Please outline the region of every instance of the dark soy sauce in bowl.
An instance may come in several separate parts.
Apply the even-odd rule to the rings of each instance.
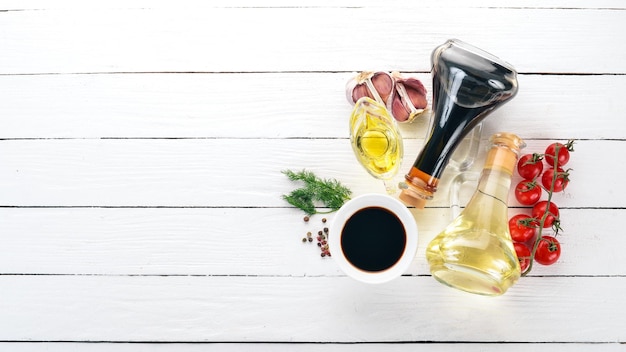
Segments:
[[[371,272],[383,271],[390,268],[400,260],[405,250],[407,239],[406,231],[400,219],[393,213],[387,209],[373,206],[361,209],[356,212],[346,221],[341,234],[341,246],[344,255],[351,264],[361,270]]]

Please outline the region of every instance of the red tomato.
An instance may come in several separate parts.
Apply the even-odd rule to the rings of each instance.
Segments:
[[[558,167],[556,171],[556,179],[554,178],[555,170],[552,168],[547,169],[542,176],[542,183],[545,188],[549,191],[552,189],[553,192],[559,192],[563,191],[569,182],[569,170],[565,172],[562,168]],[[553,188],[551,187],[554,179]]]
[[[552,202],[548,203],[547,201],[541,201],[536,203],[531,212],[533,218],[537,219],[537,223],[539,223],[546,213],[547,210],[548,214],[544,220],[543,228],[552,227],[554,225],[558,227],[559,210],[557,205]]]
[[[526,242],[534,237],[536,230],[532,222],[532,218],[530,216],[523,214],[517,214],[510,218],[508,224],[511,237],[513,241],[518,242]]]
[[[542,237],[537,246],[535,254],[535,261],[543,265],[550,265],[554,263],[559,259],[561,252],[561,248],[560,244],[557,239],[551,236],[542,236]]]
[[[542,193],[542,188],[533,181],[528,181],[524,180],[524,181],[519,182],[515,188],[514,194],[518,202],[523,205],[532,205],[536,203],[540,200]]]
[[[517,164],[517,170],[519,175],[523,178],[527,180],[532,180],[541,174],[543,169],[543,165],[542,160],[543,158],[540,154],[534,153],[532,154],[526,154],[520,157]]]
[[[528,247],[522,243],[516,242],[514,242],[514,248],[520,264],[520,268],[523,273],[526,270],[530,264],[530,261],[531,253]]]
[[[548,146],[545,151],[545,161],[549,166],[554,167],[554,160],[556,154],[557,162],[558,166],[562,167],[569,161],[570,155],[570,151],[573,151],[573,141],[569,141],[566,145],[559,143],[553,143]]]

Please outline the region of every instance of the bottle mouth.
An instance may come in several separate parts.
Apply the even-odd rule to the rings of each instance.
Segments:
[[[460,48],[477,56],[479,56],[489,60],[511,71],[515,72],[515,68],[511,64],[492,54],[484,50],[477,47],[455,38],[449,39],[446,43],[452,46],[456,46]]]
[[[518,90],[517,73],[512,65],[496,56],[474,46],[456,39],[451,39],[435,49],[431,56],[433,76],[457,104],[469,108],[490,108],[508,101],[516,95]]]
[[[426,204],[428,200],[432,199],[432,194],[429,195],[425,193],[421,192],[413,187],[404,183],[400,184],[401,191],[398,197],[405,205],[412,206],[418,209],[424,209]]]
[[[525,141],[520,137],[513,133],[507,132],[500,132],[495,134],[490,137],[490,143],[495,146],[500,146],[507,147],[517,155],[519,155],[520,150],[526,147]]]

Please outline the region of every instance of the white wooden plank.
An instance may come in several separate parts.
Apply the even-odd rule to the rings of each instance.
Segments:
[[[39,10],[62,9],[77,9],[81,8],[90,9],[129,9],[193,7],[198,8],[250,7],[254,8],[263,7],[353,7],[357,6],[372,8],[406,6],[406,1],[400,0],[394,0],[381,3],[375,0],[318,0],[300,1],[296,4],[288,0],[266,0],[261,3],[254,0],[226,0],[206,2],[201,2],[194,0],[183,0],[172,3],[167,1],[135,0],[131,1],[117,0],[93,3],[77,2],[73,0],[58,0],[54,1],[30,0],[26,1],[12,0],[4,0],[1,5],[2,10]],[[605,0],[590,2],[583,0],[570,1],[564,0],[558,0],[544,1],[540,0],[528,1],[508,1],[504,5],[501,1],[493,0],[482,0],[469,3],[457,0],[445,0],[434,2],[425,2],[418,5],[422,7],[457,7],[478,8],[482,7],[529,8],[593,9],[602,8],[623,9],[625,4],[619,0]]]
[[[0,274],[165,275],[249,275],[299,277],[344,275],[331,258],[321,258],[316,242],[303,244],[301,240],[309,230],[315,234],[322,229],[321,216],[315,216],[309,224],[303,223],[300,212],[277,209],[144,209],[113,209],[91,208],[74,209],[44,208],[0,208],[0,241],[3,251],[0,261]],[[563,252],[557,264],[550,266],[534,265],[532,276],[603,276],[626,275],[626,259],[621,253],[626,244],[619,221],[626,213],[624,209],[563,209],[561,216],[563,231],[559,237]],[[419,247],[407,275],[428,275],[429,271],[425,256],[425,249],[431,239],[451,221],[447,209],[427,209],[423,211],[413,210],[419,230]],[[522,211],[512,208],[511,216]],[[332,222],[333,214],[325,216]]]
[[[88,352],[116,351],[121,352],[169,352],[174,351],[179,352],[216,351],[248,351],[252,349],[259,352],[272,351],[292,351],[296,349],[303,352],[323,351],[352,352],[373,352],[384,351],[388,352],[421,351],[437,352],[459,350],[467,352],[498,352],[505,348],[510,352],[524,352],[528,351],[543,352],[563,351],[568,352],[605,352],[626,351],[626,344],[612,343],[508,343],[504,346],[500,344],[468,343],[381,343],[369,344],[365,343],[353,344],[309,343],[257,343],[253,344],[243,343],[168,343],[164,344],[154,343],[32,343],[25,342],[13,343],[0,343],[0,348],[5,348],[15,352],[39,351],[44,350],[48,352],[62,352],[78,350]]]
[[[0,210],[0,240],[4,253],[0,258],[0,267],[3,274],[159,275],[251,275],[301,277],[312,276],[343,276],[337,265],[328,258],[321,258],[316,242],[303,244],[301,240],[308,230],[315,233],[323,228],[320,215],[307,224],[303,223],[300,212],[275,209],[114,209],[89,208],[83,209],[5,208]],[[563,252],[557,264],[550,266],[534,265],[532,276],[599,276],[626,275],[626,260],[621,252],[626,244],[619,220],[626,212],[622,209],[602,210],[594,209],[563,209],[561,216],[563,231],[559,237]],[[419,247],[407,275],[429,275],[429,270],[424,253],[429,241],[450,222],[450,213],[445,209],[427,209],[423,211],[413,210],[419,230]],[[521,211],[512,208],[511,216]],[[333,218],[332,214],[327,216],[330,225]]]
[[[391,7],[358,7],[338,8],[316,7],[240,8],[76,9],[41,11],[9,11],[2,14],[3,35],[1,45],[6,55],[0,56],[0,74],[17,74],[75,72],[236,71],[349,71],[387,66],[402,71],[428,71],[431,50],[449,38],[456,37],[468,41],[509,61],[521,72],[548,72],[625,73],[624,46],[614,44],[626,41],[626,12],[616,9],[597,9],[592,11],[526,8],[467,8],[452,6],[436,8],[404,5]],[[250,30],[248,25],[263,19],[263,25]],[[373,23],[385,30],[371,30]]]
[[[285,206],[281,196],[298,186],[281,174],[281,170],[307,168],[326,178],[337,178],[351,188],[355,195],[370,192],[385,192],[382,183],[368,175],[357,162],[347,139],[228,139],[134,140],[9,140],[0,142],[0,205],[13,206],[215,206],[219,207],[242,206]],[[625,207],[620,175],[625,174],[626,164],[613,162],[609,167],[602,155],[623,149],[623,141],[584,141],[577,142],[575,155],[567,166],[573,168],[572,181],[564,193],[558,196],[562,207]],[[429,206],[448,206],[447,186],[455,174],[453,170],[444,172],[438,191]],[[422,144],[422,140],[406,140],[405,159],[397,180],[401,179],[410,167]],[[548,142],[530,140],[526,151],[543,151]],[[474,165],[475,172],[483,168],[484,150]],[[607,166],[612,171],[599,174],[597,170],[607,170]]]
[[[7,322],[0,331],[0,340],[25,341],[115,341],[294,342],[389,342],[393,341],[476,342],[620,342],[626,340],[626,308],[623,304],[622,292],[626,285],[625,277],[528,278],[501,297],[495,298],[472,295],[445,287],[429,277],[404,277],[383,285],[365,285],[348,278],[216,277],[104,277],[80,276],[1,276],[0,283],[2,320]]]
[[[240,138],[260,137],[277,138],[302,137],[348,137],[347,121],[352,108],[345,98],[344,86],[353,73],[329,73],[317,74],[295,73],[245,74],[175,74],[0,76],[0,95],[4,98],[0,108],[0,138],[82,138],[115,137],[187,137],[196,138],[217,137]],[[504,129],[522,133],[523,137],[557,139],[579,138],[594,139],[626,139],[626,126],[621,120],[622,92],[626,90],[626,76],[614,75],[591,76],[519,75],[520,90],[517,96],[485,121],[485,135]],[[427,121],[400,126],[405,138],[419,138],[424,137]],[[411,74],[422,80],[430,93],[432,80],[428,73]]]

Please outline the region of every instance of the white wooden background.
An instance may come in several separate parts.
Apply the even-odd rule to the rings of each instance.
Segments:
[[[202,351],[207,350],[462,351],[626,351],[626,242],[622,221],[626,214],[622,153],[626,146],[626,4],[622,1],[390,1],[271,1],[149,2],[0,1],[0,351]],[[321,259],[315,246],[299,242],[303,234],[319,225],[319,216],[306,226],[300,213],[280,198],[294,187],[279,171],[306,168],[321,176],[337,178],[358,194],[384,191],[382,184],[370,178],[357,164],[349,147],[347,121],[351,108],[345,100],[344,84],[356,71],[367,70],[414,72],[430,89],[429,52],[448,38],[459,38],[504,58],[519,70],[519,96],[486,120],[482,145],[493,131],[514,131],[528,141],[527,151],[540,152],[550,141],[578,140],[569,167],[574,169],[570,186],[554,199],[562,207],[563,255],[555,266],[538,267],[501,298],[478,297],[444,287],[430,277],[424,255],[425,244],[450,221],[446,188],[455,170],[445,172],[441,189],[425,211],[412,210],[420,229],[419,251],[407,275],[379,287],[358,283],[342,274],[331,258]],[[406,151],[402,174],[406,172],[423,144],[426,122],[402,126]],[[511,214],[525,210],[511,203]]]

